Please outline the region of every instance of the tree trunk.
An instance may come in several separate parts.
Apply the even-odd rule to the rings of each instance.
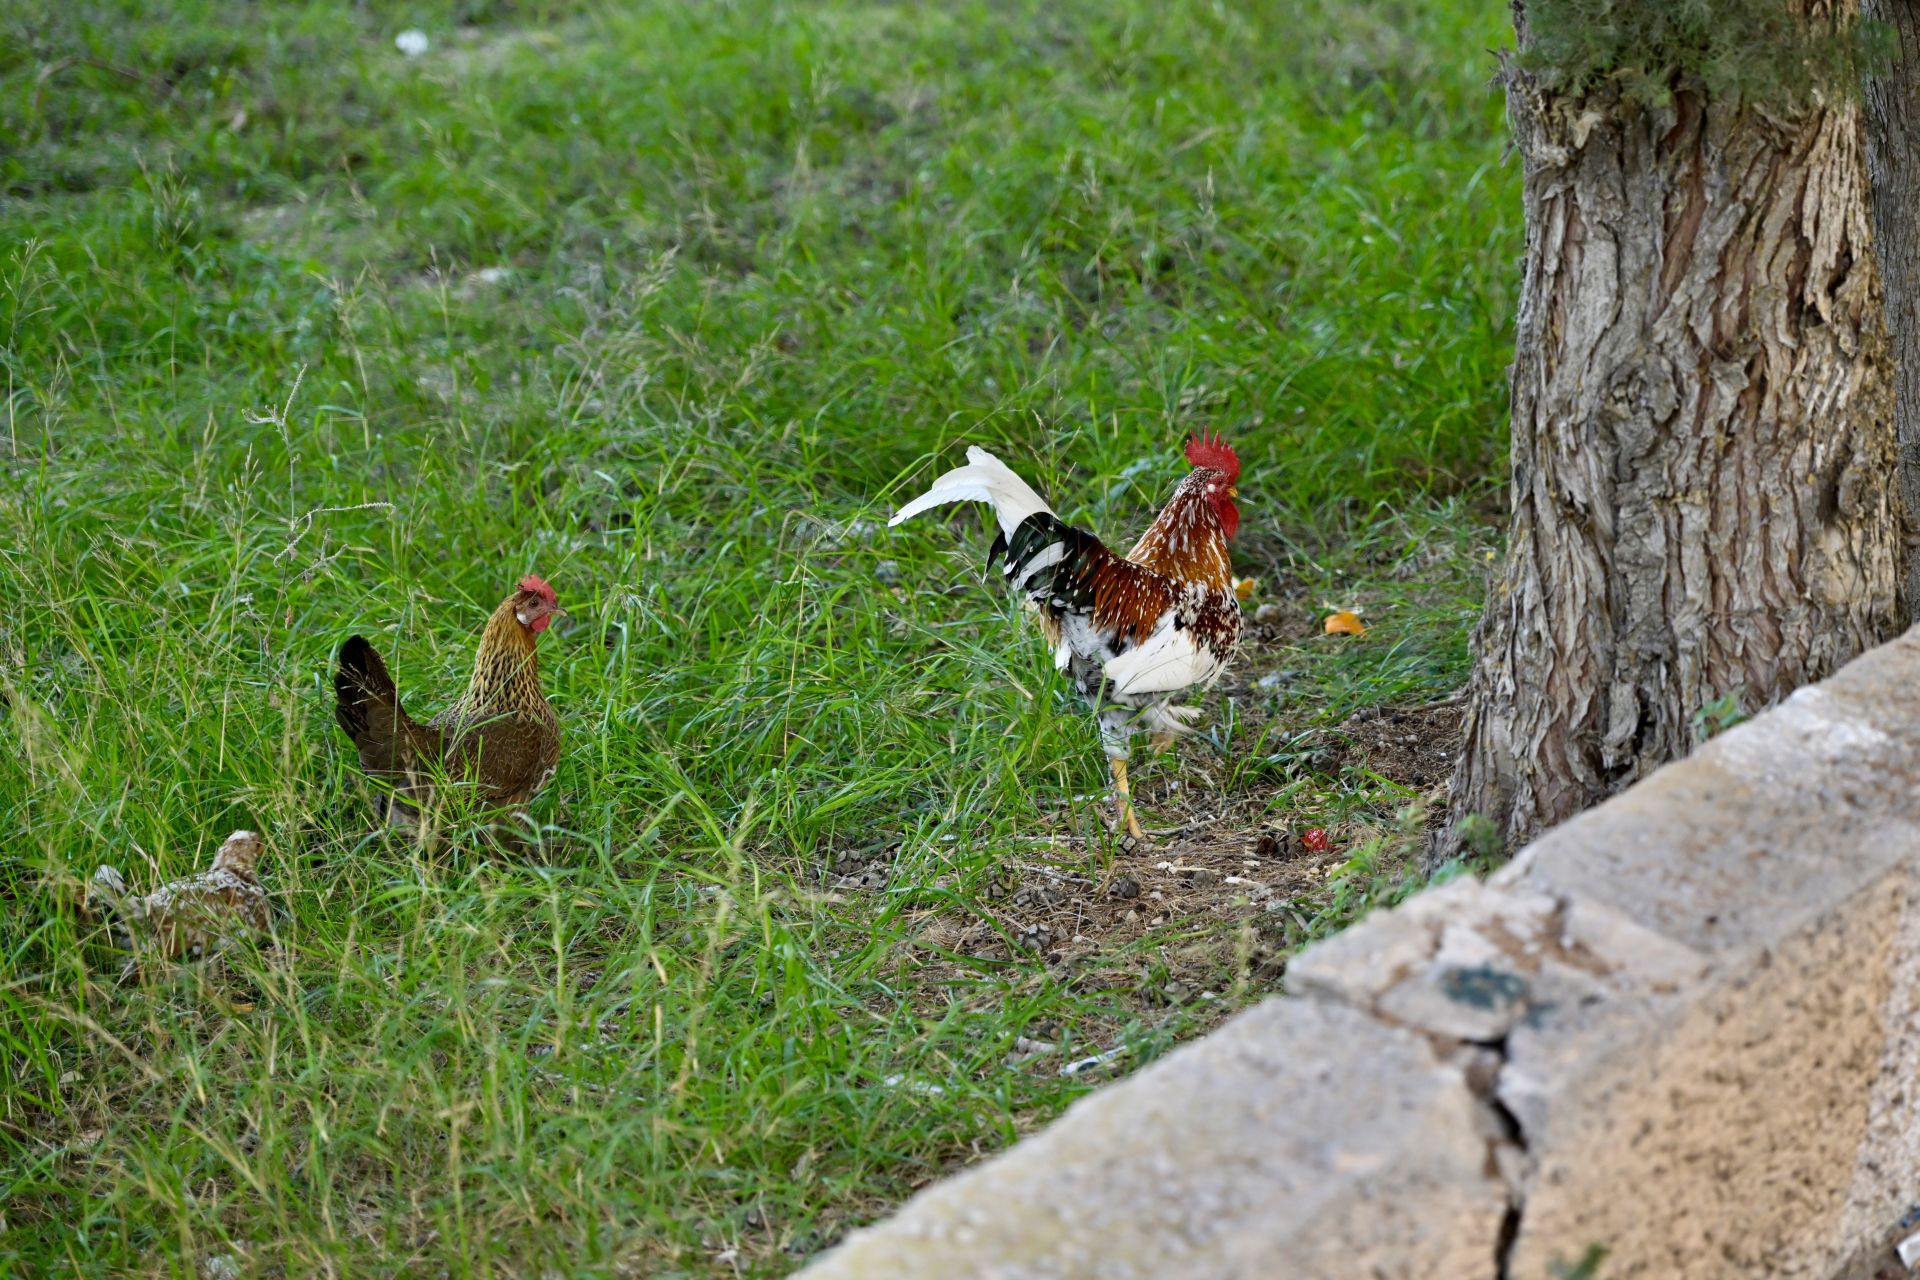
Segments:
[[[1920,5],[1914,0],[1862,0],[1863,17],[1883,24],[1896,40],[1893,64],[1867,79],[1864,88],[1868,165],[1875,253],[1885,298],[1884,314],[1894,357],[1894,424],[1899,453],[1899,491],[1907,512],[1920,512]],[[1910,537],[1903,597],[1910,616],[1920,595],[1920,556],[1914,555]]]
[[[1902,629],[1906,510],[1897,491],[1891,362],[1869,232],[1860,110],[1844,101],[1786,117],[1720,103],[1682,87],[1667,108],[1650,109],[1598,94],[1574,99],[1547,93],[1529,73],[1507,68],[1509,118],[1523,166],[1527,249],[1512,372],[1512,509],[1508,552],[1477,629],[1464,744],[1452,785],[1451,821],[1433,856],[1450,856],[1469,833],[1462,820],[1480,813],[1510,849],[1692,749],[1702,708],[1730,694],[1750,714]]]

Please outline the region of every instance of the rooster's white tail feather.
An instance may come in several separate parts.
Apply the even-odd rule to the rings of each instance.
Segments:
[[[1037,513],[1050,512],[1048,505],[1029,485],[990,452],[976,446],[967,450],[968,464],[941,475],[926,493],[903,506],[888,522],[892,527],[928,509],[960,501],[982,501],[992,506],[1003,536],[1010,540],[1023,521]]]

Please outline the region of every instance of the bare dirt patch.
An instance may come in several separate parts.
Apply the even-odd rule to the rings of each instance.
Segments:
[[[1461,742],[1465,700],[1458,696],[1433,704],[1408,707],[1386,706],[1363,708],[1328,734],[1334,760],[1343,765],[1360,768],[1382,779],[1414,791],[1425,792],[1446,784]]]
[[[989,972],[1121,997],[1107,1004],[1142,1022],[1173,1020],[1182,1035],[1206,1029],[1239,1007],[1277,989],[1292,950],[1319,931],[1314,918],[1331,893],[1329,885],[1369,843],[1402,839],[1389,802],[1325,824],[1306,817],[1342,777],[1400,801],[1413,799],[1436,813],[1460,738],[1463,700],[1364,709],[1336,726],[1288,725],[1285,709],[1267,716],[1261,674],[1285,667],[1291,647],[1318,633],[1318,617],[1303,608],[1267,609],[1265,619],[1249,626],[1239,677],[1230,689],[1243,717],[1263,718],[1302,744],[1303,767],[1314,776],[1296,803],[1274,803],[1282,784],[1270,770],[1234,788],[1223,784],[1218,759],[1199,747],[1135,762],[1135,795],[1154,842],[1142,846],[1093,827],[1090,814],[1110,817],[1107,795],[1066,797],[982,875],[938,877],[926,903],[905,909],[901,963],[930,1002],[940,1002]],[[1078,1022],[1068,1037],[1050,1023],[1023,1037],[1010,1065],[1036,1070],[1107,1066],[1097,1052],[1120,1041],[1118,1016]],[[820,875],[824,892],[844,899],[885,894],[907,873],[899,848],[839,853]]]

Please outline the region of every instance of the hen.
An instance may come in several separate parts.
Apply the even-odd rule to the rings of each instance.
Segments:
[[[481,635],[472,674],[462,697],[431,720],[421,723],[407,713],[383,659],[365,638],[354,634],[339,647],[335,680],[337,722],[355,746],[364,770],[385,785],[376,803],[387,820],[400,827],[413,827],[441,781],[472,787],[483,805],[505,807],[526,803],[541,790],[557,766],[560,752],[559,719],[539,686],[536,640],[560,611],[552,587],[530,573],[492,613]]]
[[[1134,839],[1146,840],[1131,803],[1127,771],[1132,736],[1144,728],[1162,748],[1189,727],[1199,708],[1170,705],[1177,695],[1211,686],[1236,649],[1242,619],[1232,583],[1227,544],[1237,530],[1238,457],[1223,440],[1203,434],[1188,441],[1186,456],[1193,469],[1126,557],[1117,556],[1094,535],[1060,521],[1038,494],[990,452],[969,447],[967,465],[939,476],[928,492],[899,509],[890,526],[938,505],[976,500],[992,505],[999,528],[987,564],[1005,555],[1004,577],[1034,607],[1056,663],[1095,710],[1116,793],[1119,818]]]
[[[130,894],[120,873],[111,866],[99,866],[89,886],[85,907],[89,917],[113,919],[117,943],[132,951],[165,959],[204,957],[249,934],[265,934],[271,927],[270,903],[257,877],[257,863],[263,842],[253,831],[236,830],[222,843],[208,871],[169,883],[144,896]]]

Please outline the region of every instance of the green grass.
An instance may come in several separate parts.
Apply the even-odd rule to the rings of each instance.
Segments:
[[[1143,526],[1178,475],[1184,433],[1219,427],[1244,459],[1238,567],[1298,606],[1366,603],[1367,638],[1249,649],[1240,676],[1293,671],[1281,691],[1216,696],[1183,773],[1276,820],[1391,832],[1406,789],[1315,761],[1314,736],[1363,705],[1430,698],[1461,681],[1503,428],[1518,206],[1486,49],[1507,39],[1497,5],[1013,0],[995,4],[426,2],[399,10],[328,0],[263,5],[29,0],[0,17],[0,689],[0,1273],[190,1275],[217,1254],[258,1275],[777,1275],[946,1170],[1005,1146],[1097,1082],[1007,1060],[1021,1035],[1061,1042],[1063,1057],[1128,1044],[1134,1066],[1273,986],[1249,975],[1246,922],[1178,918],[1114,945],[1105,982],[1081,982],[1033,957],[939,956],[905,945],[933,919],[994,920],[986,885],[1049,822],[1081,832],[1079,868],[1104,866],[1100,751],[1037,643],[977,572],[985,541],[972,514],[888,532],[884,515],[969,440],[996,447],[1072,517],[1122,541]],[[547,575],[578,620],[542,647],[568,750],[538,815],[563,843],[548,866],[454,847],[428,859],[379,833],[330,715],[329,654],[350,629],[376,637],[420,711],[454,696],[485,613],[527,569]],[[285,914],[281,953],[119,985],[70,912],[75,888],[103,860],[143,885],[196,868],[233,826],[267,833],[266,875]],[[1372,853],[1348,862],[1314,919],[1341,921],[1386,891]],[[1222,996],[1202,1008],[1148,998],[1198,947]],[[885,892],[826,893],[824,871],[849,853],[888,863]],[[435,42],[417,61],[393,50],[402,25]]]

